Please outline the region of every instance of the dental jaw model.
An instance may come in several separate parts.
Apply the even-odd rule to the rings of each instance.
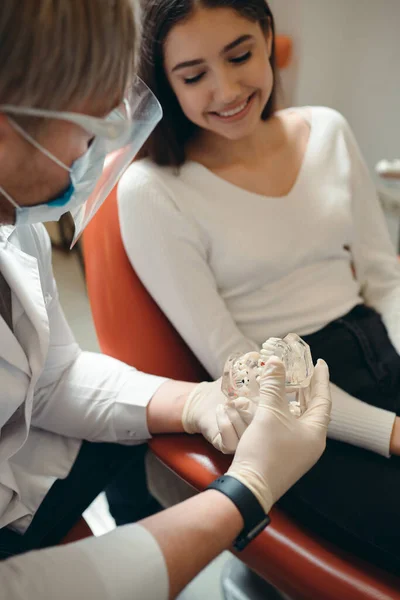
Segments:
[[[222,390],[229,402],[241,397],[255,400],[260,392],[260,385],[269,357],[276,356],[281,359],[284,364],[286,372],[286,391],[291,412],[296,416],[301,416],[305,409],[305,399],[314,369],[309,346],[296,334],[289,334],[284,339],[276,338],[270,338],[264,343],[260,353],[252,352],[245,354],[236,353],[230,356],[225,364],[222,381]]]

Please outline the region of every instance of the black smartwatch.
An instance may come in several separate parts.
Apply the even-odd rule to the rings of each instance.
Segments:
[[[242,515],[244,522],[244,527],[234,543],[234,548],[239,551],[243,550],[264,528],[270,524],[271,520],[253,493],[243,484],[235,478],[228,475],[220,477],[210,484],[206,489],[214,489],[219,491],[228,497],[236,506]]]

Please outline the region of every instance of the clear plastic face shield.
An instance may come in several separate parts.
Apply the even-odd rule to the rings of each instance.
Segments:
[[[0,110],[8,115],[12,126],[33,145],[70,173],[70,187],[56,199],[41,205],[20,207],[15,199],[11,198],[3,188],[0,189],[3,194],[16,208],[16,225],[57,220],[66,212],[70,212],[74,220],[75,230],[72,246],[76,243],[86,226],[93,217],[162,117],[162,109],[157,99],[149,89],[140,79],[136,78],[123,102],[106,117],[102,119],[76,113],[51,111],[10,106],[0,106]],[[39,144],[12,119],[12,115],[23,115],[66,120],[80,126],[94,137],[89,149],[69,167],[64,164]]]

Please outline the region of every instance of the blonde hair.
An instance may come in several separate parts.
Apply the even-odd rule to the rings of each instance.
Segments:
[[[78,110],[83,104],[95,110],[108,112],[122,99],[126,88],[134,73],[138,33],[136,27],[137,16],[134,0],[0,0],[0,104],[7,104],[57,110]]]

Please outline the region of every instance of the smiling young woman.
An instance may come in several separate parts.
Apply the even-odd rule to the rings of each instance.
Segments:
[[[144,14],[140,75],[161,100],[165,115],[143,149],[141,159],[130,166],[119,187],[120,224],[125,247],[134,269],[165,314],[212,376],[219,374],[229,353],[257,350],[268,337],[283,337],[291,331],[300,334],[310,346],[315,359],[323,357],[330,366],[333,407],[327,449],[320,461],[283,499],[283,505],[308,527],[385,568],[400,570],[400,513],[397,500],[400,489],[400,355],[400,270],[373,185],[347,121],[336,111],[322,106],[275,110],[276,81],[273,16],[265,0],[149,0]]]

